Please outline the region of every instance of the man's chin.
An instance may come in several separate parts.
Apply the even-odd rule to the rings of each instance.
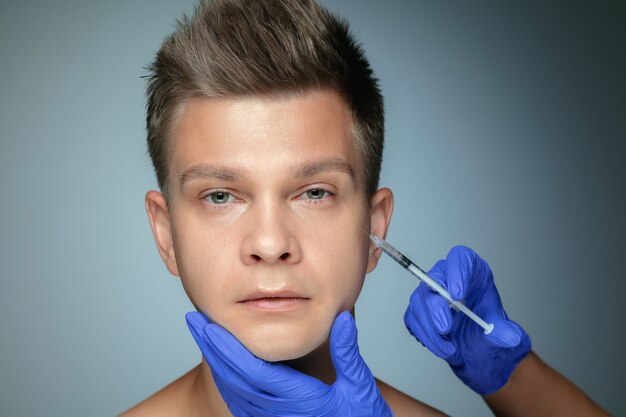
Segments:
[[[319,329],[304,332],[302,326],[298,329],[292,329],[269,326],[265,328],[258,328],[251,332],[245,332],[239,339],[242,344],[255,356],[266,361],[271,362],[287,361],[302,358],[314,351],[326,342],[328,338],[329,331],[324,332]]]
[[[271,342],[259,343],[250,343],[249,347],[244,344],[252,354],[259,358],[269,362],[275,362],[286,361],[303,358],[318,348],[324,341],[323,339],[319,341],[315,340],[297,341],[292,339],[288,340],[280,340],[276,339]]]

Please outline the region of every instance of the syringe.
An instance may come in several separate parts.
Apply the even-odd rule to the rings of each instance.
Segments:
[[[420,280],[428,285],[433,290],[443,297],[449,304],[451,308],[460,311],[484,329],[484,334],[490,334],[495,325],[487,323],[465,306],[462,302],[453,300],[448,292],[431,278],[419,267],[404,255],[384,240],[374,235],[369,234],[370,239],[384,252],[410,272]]]

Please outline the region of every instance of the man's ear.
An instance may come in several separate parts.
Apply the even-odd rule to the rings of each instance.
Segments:
[[[387,188],[381,188],[374,193],[371,198],[370,213],[370,233],[380,238],[384,239],[388,230],[393,210],[393,194],[391,190]],[[369,254],[367,269],[368,273],[372,271],[376,266],[382,252],[378,249],[374,243],[370,241]]]
[[[153,235],[160,255],[169,271],[175,276],[179,276],[179,272],[176,260],[172,236],[172,229],[169,210],[165,197],[157,191],[151,190],[146,195],[145,199],[146,209],[150,222]]]

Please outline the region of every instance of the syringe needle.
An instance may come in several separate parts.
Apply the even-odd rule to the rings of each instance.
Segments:
[[[439,294],[449,303],[450,307],[465,314],[468,317],[484,329],[485,334],[489,334],[493,329],[494,325],[486,322],[479,317],[469,309],[462,303],[453,299],[448,292],[429,276],[425,272],[409,259],[386,241],[374,235],[369,234],[370,239],[384,252],[432,289]]]

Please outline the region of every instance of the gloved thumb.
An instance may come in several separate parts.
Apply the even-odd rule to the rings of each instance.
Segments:
[[[520,326],[513,322],[508,320],[493,320],[494,328],[489,334],[485,335],[487,341],[495,347],[506,348],[513,348],[519,345],[523,337],[523,331]]]
[[[335,320],[331,329],[330,342],[331,355],[337,376],[338,380],[343,379],[347,379],[353,382],[363,382],[371,373],[365,364],[359,352],[357,340],[357,331],[354,319],[350,312],[344,310]]]
[[[186,313],[186,321],[189,329],[191,333],[199,347],[201,347],[206,343],[203,339],[203,332],[205,327],[211,323],[205,315],[199,312],[194,311]]]

